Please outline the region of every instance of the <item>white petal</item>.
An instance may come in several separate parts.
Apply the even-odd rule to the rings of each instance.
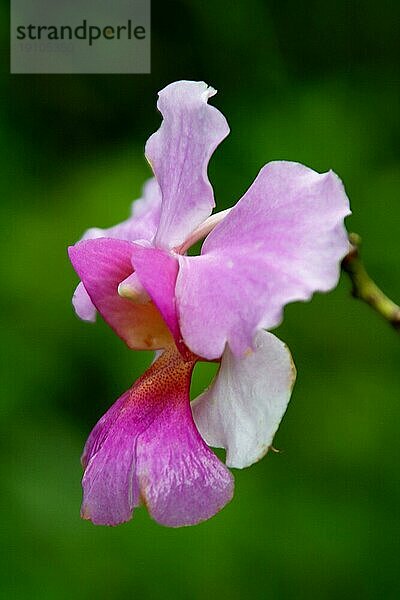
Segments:
[[[296,372],[291,355],[286,345],[271,333],[261,330],[255,337],[254,350],[247,354],[242,358],[235,357],[228,346],[224,351],[219,372],[210,388],[197,398],[192,405],[195,422],[204,440],[211,446],[226,448],[226,463],[229,467],[242,468],[249,466],[264,456],[270,447],[275,433],[287,407],[296,376]]]

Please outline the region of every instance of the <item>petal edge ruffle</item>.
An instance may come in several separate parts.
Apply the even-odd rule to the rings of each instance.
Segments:
[[[157,105],[163,117],[161,127],[147,141],[145,153],[160,186],[162,194],[161,216],[155,240],[155,245],[165,249],[179,246],[184,242],[187,236],[210,215],[215,204],[212,187],[207,177],[207,166],[212,154],[221,141],[229,134],[229,128],[225,118],[216,107],[207,104],[209,98],[217,92],[204,82],[188,81],[177,81],[160,91]]]

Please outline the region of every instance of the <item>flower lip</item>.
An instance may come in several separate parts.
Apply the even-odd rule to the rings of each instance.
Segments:
[[[83,480],[84,494],[81,517],[92,520],[95,524],[116,525],[130,519],[134,508],[142,501],[154,519],[161,524],[174,527],[195,524],[211,517],[232,499],[233,491],[233,478],[228,470],[205,444],[194,424],[190,406],[189,394],[190,378],[196,359],[184,361],[177,351],[171,348],[162,354],[143,376],[114,405],[99,422],[90,435],[85,447],[83,461],[85,469]]]

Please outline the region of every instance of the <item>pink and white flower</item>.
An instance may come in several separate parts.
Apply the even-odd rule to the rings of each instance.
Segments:
[[[266,164],[246,193],[232,209],[211,215],[215,205],[212,188],[207,176],[207,164],[214,150],[230,131],[223,115],[207,101],[217,92],[202,82],[179,81],[160,91],[158,105],[164,119],[160,128],[146,143],[146,156],[156,176],[144,188],[143,199],[134,204],[132,218],[107,230],[90,229],[81,241],[68,249],[72,263],[81,280],[72,300],[79,317],[93,321],[97,311],[130,348],[160,350],[150,369],[114,404],[93,429],[86,444],[82,460],[84,468],[82,516],[98,524],[114,525],[129,520],[135,507],[144,502],[155,521],[168,526],[192,525],[212,516],[232,499],[234,477],[208,446],[226,448],[226,466],[243,468],[257,461],[267,452],[289,401],[296,373],[288,348],[267,330],[279,325],[286,303],[310,299],[315,291],[328,291],[338,283],[340,261],[347,252],[348,243],[343,221],[349,213],[349,203],[340,179],[332,172],[320,174],[298,163],[279,161]],[[221,365],[213,384],[190,405],[189,390],[193,368],[198,360],[218,361]],[[187,256],[188,247],[206,236],[200,256]]]

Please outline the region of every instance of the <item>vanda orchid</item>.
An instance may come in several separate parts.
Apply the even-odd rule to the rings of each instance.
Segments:
[[[82,516],[96,524],[115,525],[129,520],[135,507],[143,502],[156,522],[172,527],[195,524],[211,517],[232,499],[234,483],[228,467],[244,468],[259,460],[267,452],[287,406],[296,374],[288,348],[267,330],[280,324],[285,304],[298,300],[309,300],[315,291],[328,291],[338,283],[340,262],[349,248],[343,221],[350,208],[341,180],[332,172],[321,174],[295,162],[276,161],[264,166],[247,192],[233,208],[210,216],[214,207],[213,191],[207,176],[207,164],[213,152],[230,131],[223,115],[207,101],[217,92],[202,82],[178,81],[159,92],[158,107],[164,119],[159,130],[148,139],[145,154],[156,176],[145,185],[142,199],[134,203],[132,216],[126,222],[106,230],[92,229],[69,250],[70,259],[81,281],[72,299],[76,312],[83,320],[95,320],[96,310],[130,348],[158,350],[153,364],[96,424],[85,446],[82,460],[84,469]],[[219,370],[212,385],[191,404],[189,394],[192,372],[197,361],[219,361]],[[200,256],[188,256],[187,249],[205,237]],[[208,446],[226,448],[226,467]]]

